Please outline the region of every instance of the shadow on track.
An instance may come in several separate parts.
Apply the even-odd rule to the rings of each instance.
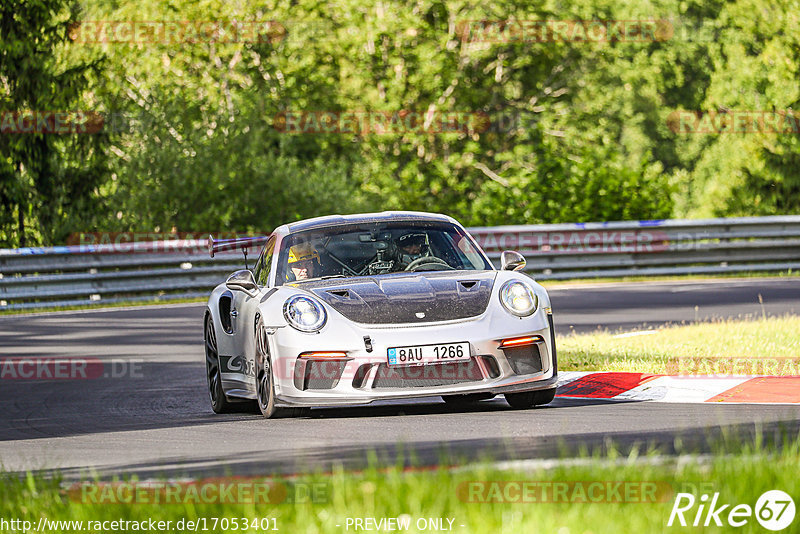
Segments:
[[[617,457],[625,458],[634,452],[637,458],[649,452],[666,455],[738,452],[758,441],[763,447],[779,448],[797,437],[800,421],[794,419],[763,424],[747,424],[711,427],[680,432],[669,431],[640,433],[628,432],[601,432],[566,436],[457,440],[453,441],[433,440],[408,444],[403,443],[376,445],[295,448],[267,453],[255,452],[200,456],[190,458],[164,458],[154,462],[126,463],[97,471],[99,478],[108,478],[120,473],[147,478],[234,476],[285,476],[306,473],[329,473],[340,467],[349,470],[361,470],[373,467],[388,466],[411,468],[454,467],[480,461],[548,460],[597,456],[606,457],[612,449]],[[84,469],[60,470],[66,479],[78,479],[86,474]]]

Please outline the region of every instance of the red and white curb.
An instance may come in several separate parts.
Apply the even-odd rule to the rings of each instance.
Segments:
[[[800,376],[739,376],[725,377],[703,376],[677,376],[624,372],[560,372],[557,396],[569,398],[588,398],[631,401],[652,401],[678,403],[697,403],[704,402],[729,403],[800,404]]]

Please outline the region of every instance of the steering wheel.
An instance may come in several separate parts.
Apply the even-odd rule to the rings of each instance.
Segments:
[[[445,261],[440,258],[433,256],[424,256],[411,261],[404,271],[415,271],[417,267],[418,267],[424,264],[435,264],[445,266],[449,271],[454,269]]]

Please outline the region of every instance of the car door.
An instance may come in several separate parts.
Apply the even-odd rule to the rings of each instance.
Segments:
[[[248,390],[255,392],[255,356],[254,339],[255,317],[261,298],[268,287],[268,280],[275,243],[275,236],[271,236],[267,242],[253,270],[254,277],[259,287],[259,291],[252,297],[241,291],[235,291],[231,313],[236,331],[234,351],[234,356],[231,360],[231,370],[235,369],[242,375]]]

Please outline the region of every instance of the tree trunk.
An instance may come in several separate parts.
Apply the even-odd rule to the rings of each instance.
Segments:
[[[25,247],[26,243],[25,237],[25,233],[24,212],[23,213],[24,206],[21,202],[18,205],[18,220],[19,242],[19,248]]]

